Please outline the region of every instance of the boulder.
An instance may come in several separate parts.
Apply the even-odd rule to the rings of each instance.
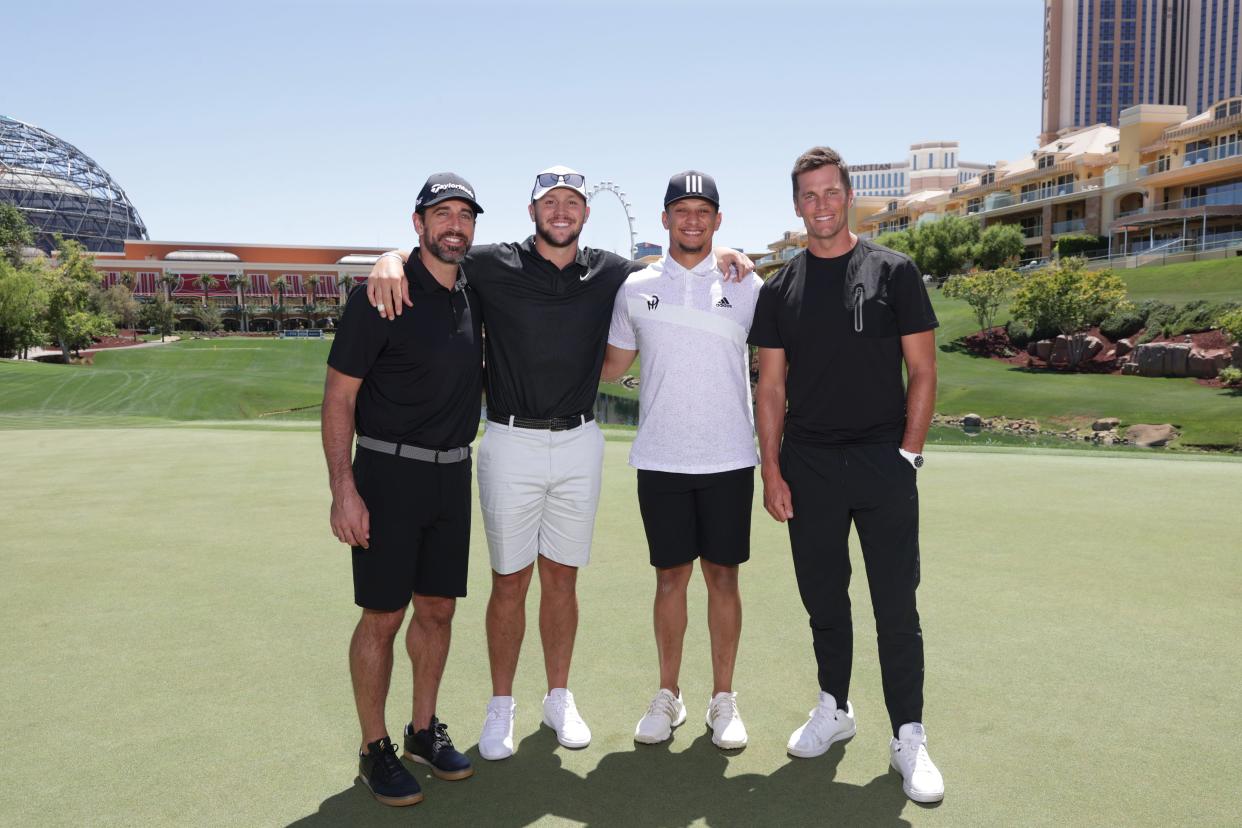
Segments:
[[[1092,430],[1096,432],[1110,431],[1117,428],[1120,422],[1119,418],[1111,417],[1107,418],[1101,418],[1094,421],[1092,425]]]
[[[1191,346],[1187,344],[1169,344],[1166,349],[1166,376],[1183,377],[1188,376],[1188,363]]]
[[[1026,350],[1029,356],[1036,357],[1038,356],[1038,341],[1032,340],[1027,343]]]
[[[1188,358],[1188,372],[1190,376],[1201,378],[1213,378],[1217,376],[1221,368],[1228,366],[1231,360],[1230,350],[1224,348],[1199,350],[1192,348]]]
[[[1131,361],[1132,362],[1127,362],[1121,365],[1121,375],[1139,375],[1138,367],[1138,363]]]
[[[978,428],[982,426],[982,419],[979,414],[971,413],[963,416],[961,423],[964,428]]]
[[[1238,368],[1242,368],[1242,343],[1232,345],[1232,365]]]
[[[1169,441],[1176,437],[1177,433],[1173,426],[1169,424],[1154,425],[1150,424],[1134,424],[1127,429],[1126,436],[1128,441],[1142,447],[1157,447],[1166,445]]]
[[[1117,356],[1120,357],[1127,355],[1132,351],[1134,346],[1129,339],[1122,339],[1117,342],[1115,351]]]
[[[1053,365],[1067,365],[1069,360],[1069,346],[1070,338],[1064,335],[1058,335],[1053,341],[1051,352],[1048,362]]]
[[[1137,373],[1142,376],[1149,377],[1155,377],[1166,376],[1166,345],[1162,343],[1146,343],[1138,346],[1134,351],[1133,360],[1137,365]]]
[[[1103,341],[1094,336],[1086,336],[1086,348],[1083,354],[1082,362],[1086,362],[1095,358],[1103,350]]]
[[[1048,362],[1052,351],[1053,345],[1052,340],[1041,340],[1035,343],[1036,347],[1035,356],[1044,362]]]

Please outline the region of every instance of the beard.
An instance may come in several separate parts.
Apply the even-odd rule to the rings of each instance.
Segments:
[[[701,255],[707,248],[707,240],[702,240],[697,245],[693,244],[688,244],[682,241],[673,242],[680,252],[691,255]]]
[[[536,236],[549,246],[559,248],[575,246],[579,239],[582,229],[581,223],[575,228],[570,228],[564,231],[557,231],[552,229],[550,223],[536,222]],[[553,237],[554,232],[570,233],[564,240],[559,240]]]
[[[456,233],[446,232],[434,237],[426,238],[425,245],[433,257],[448,264],[458,264],[465,258],[470,246],[465,237]],[[460,250],[454,250],[446,249],[443,243],[444,239],[451,236],[462,239],[463,243]]]

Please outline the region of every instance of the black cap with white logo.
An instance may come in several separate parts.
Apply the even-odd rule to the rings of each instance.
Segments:
[[[477,214],[483,214],[483,209],[476,200],[474,188],[463,178],[450,171],[431,175],[427,180],[420,191],[415,203],[415,211],[420,212],[433,205],[449,199],[460,199],[469,203]]]
[[[665,207],[676,201],[686,198],[700,198],[710,202],[719,208],[720,202],[715,180],[709,175],[693,169],[673,175],[670,179],[664,200]]]

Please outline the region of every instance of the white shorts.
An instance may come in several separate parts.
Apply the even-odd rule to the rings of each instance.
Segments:
[[[601,486],[604,436],[593,420],[569,431],[518,428],[488,421],[477,454],[477,481],[482,514],[493,570],[502,575],[517,572],[534,563],[539,554],[564,565],[579,567],[587,565]]]

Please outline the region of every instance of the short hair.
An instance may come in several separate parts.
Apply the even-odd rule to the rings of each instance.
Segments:
[[[816,146],[802,153],[795,162],[791,175],[793,198],[797,198],[799,191],[798,176],[802,173],[811,171],[826,166],[834,166],[838,168],[847,195],[853,190],[848,168],[838,152],[828,146]]]

